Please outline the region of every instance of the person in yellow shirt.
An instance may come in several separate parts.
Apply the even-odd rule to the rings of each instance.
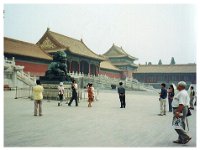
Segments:
[[[43,90],[43,86],[41,86],[40,80],[37,80],[36,83],[37,85],[33,87],[33,92],[34,106],[34,116],[37,116],[38,105],[39,107],[39,116],[42,116],[42,105],[43,93],[42,93],[44,89]]]

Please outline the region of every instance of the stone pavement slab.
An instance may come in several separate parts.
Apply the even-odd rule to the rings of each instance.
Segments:
[[[48,102],[44,99],[43,103],[43,117],[36,116],[38,117],[33,116],[33,101],[26,99],[14,99],[14,92],[6,91],[4,101],[4,146],[9,147],[196,147],[196,110],[192,111],[193,116],[189,117],[190,129],[189,133],[192,137],[192,139],[187,145],[178,145],[171,142],[177,139],[177,135],[171,126],[172,118],[172,113],[167,112],[167,116],[156,116],[159,112],[159,103],[157,94],[148,92],[127,92],[126,97],[127,109],[120,109],[118,96],[115,91],[100,91],[99,100],[94,102],[92,108],[87,108],[87,100],[80,100],[79,107],[75,107],[74,102],[70,108],[65,104],[58,108],[56,100]]]

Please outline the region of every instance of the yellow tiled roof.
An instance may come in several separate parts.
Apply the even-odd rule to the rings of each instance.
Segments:
[[[46,31],[48,32],[44,33],[52,37],[55,42],[60,44],[62,48],[66,48],[67,51],[68,49],[71,53],[84,56],[87,57],[89,57],[95,59],[102,60],[102,58],[100,57],[86,46],[82,40],[79,41],[79,40],[63,35],[55,32],[53,32],[49,30]]]
[[[137,60],[137,58],[130,55],[125,52],[122,47],[119,47],[113,44],[113,45],[107,52],[102,55],[104,55],[110,58],[117,58],[124,57],[128,57],[134,60]]]
[[[135,72],[136,73],[196,73],[196,64],[178,64],[174,65],[139,65]]]
[[[31,57],[36,58],[44,59],[48,60],[52,60],[52,57],[46,53],[42,50],[41,51],[40,47],[34,44],[18,40],[9,38],[8,37],[4,37],[4,53],[10,54],[14,54],[18,55]]]
[[[112,62],[113,65],[118,66],[130,66],[137,67],[139,66],[133,63],[121,62]]]
[[[100,68],[111,70],[120,71],[122,71],[113,65],[112,64],[110,61],[106,60],[107,61],[102,61],[100,64]]]

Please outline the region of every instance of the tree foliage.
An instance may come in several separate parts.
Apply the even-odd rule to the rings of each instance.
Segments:
[[[175,62],[175,61],[174,57],[172,57],[171,60],[170,64],[173,65],[177,64]]]
[[[162,63],[161,58],[158,63],[158,65],[162,65]]]

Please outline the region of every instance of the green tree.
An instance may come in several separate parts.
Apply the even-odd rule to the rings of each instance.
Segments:
[[[171,60],[170,64],[173,65],[177,64],[175,62],[175,61],[174,57],[172,57]]]
[[[162,63],[161,58],[158,63],[158,65],[162,65]]]

